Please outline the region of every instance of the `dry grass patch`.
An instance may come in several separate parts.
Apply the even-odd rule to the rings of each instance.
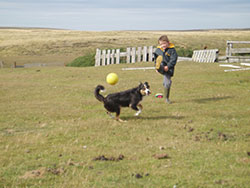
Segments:
[[[62,30],[40,29],[0,29],[0,60],[5,61],[5,66],[10,67],[15,61],[20,65],[27,63],[63,63],[67,64],[77,57],[85,55],[89,53],[95,53],[96,48],[106,49],[115,48],[121,48],[143,46],[157,45],[157,40],[161,34],[167,34],[172,42],[177,46],[192,50],[199,49],[203,49],[205,45],[210,49],[218,48],[220,51],[221,56],[225,54],[226,42],[228,40],[250,40],[250,30],[219,30],[197,31],[114,31],[98,32]]]

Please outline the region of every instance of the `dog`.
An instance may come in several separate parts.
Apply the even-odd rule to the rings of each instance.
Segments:
[[[105,97],[100,94],[100,91],[104,91],[105,90],[104,86],[100,85],[98,85],[95,89],[94,93],[97,100],[104,103],[104,106],[107,111],[107,115],[108,114],[113,118],[114,118],[111,113],[116,113],[116,117],[115,118],[117,121],[124,122],[124,121],[120,119],[121,106],[122,107],[130,107],[134,110],[136,110],[135,116],[138,116],[142,111],[143,106],[139,103],[141,102],[144,96],[147,96],[151,94],[150,87],[148,83],[148,82],[143,83],[140,83],[137,87],[120,92],[110,94]]]

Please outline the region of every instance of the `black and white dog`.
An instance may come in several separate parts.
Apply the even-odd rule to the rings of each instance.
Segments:
[[[100,94],[100,91],[104,91],[105,90],[104,86],[100,85],[98,85],[95,89],[95,96],[97,100],[104,103],[104,107],[106,108],[108,114],[112,117],[111,113],[113,112],[116,113],[116,118],[114,118],[118,121],[123,122],[123,120],[121,120],[119,116],[120,116],[121,107],[130,107],[135,110],[136,110],[135,116],[138,116],[142,111],[143,106],[139,103],[143,100],[143,96],[149,95],[151,93],[150,88],[148,82],[143,83],[145,84],[141,83],[136,87],[125,91],[109,94],[109,95],[105,97]]]

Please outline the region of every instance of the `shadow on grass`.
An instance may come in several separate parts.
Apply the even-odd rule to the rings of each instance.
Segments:
[[[178,120],[186,118],[183,116],[152,116],[148,117],[142,116],[122,116],[124,117],[120,117],[124,120],[139,120],[137,119],[144,120],[154,120],[169,119],[173,119]]]
[[[201,103],[214,102],[223,100],[233,98],[232,96],[226,96],[222,97],[213,97],[207,98],[197,99],[191,100],[198,103]]]

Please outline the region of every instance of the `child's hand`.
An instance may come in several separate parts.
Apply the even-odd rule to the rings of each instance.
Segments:
[[[164,66],[164,70],[166,73],[169,69],[168,68],[168,66]]]
[[[166,46],[164,45],[160,45],[160,49],[161,48],[165,50],[166,48]]]

